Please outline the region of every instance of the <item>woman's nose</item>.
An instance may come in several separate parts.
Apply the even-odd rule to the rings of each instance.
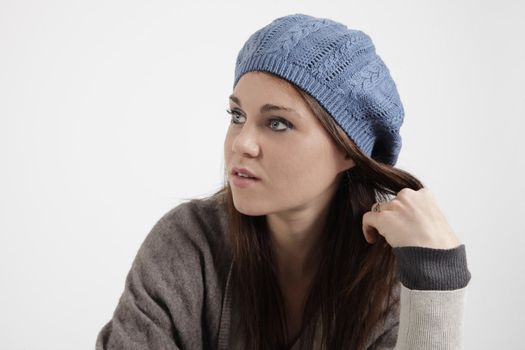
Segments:
[[[232,151],[236,153],[244,155],[244,154],[249,155],[253,157],[257,156],[259,151],[259,147],[257,139],[257,133],[254,126],[250,127],[246,123],[242,127],[241,131],[236,135],[233,141],[232,147]]]

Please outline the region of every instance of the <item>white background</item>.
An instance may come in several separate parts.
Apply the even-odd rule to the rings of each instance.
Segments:
[[[112,316],[136,251],[156,220],[184,199],[210,195],[222,185],[224,135],[229,122],[227,97],[231,92],[236,54],[250,34],[280,15],[302,13],[334,19],[370,35],[396,82],[407,114],[402,128],[403,146],[397,166],[415,174],[434,192],[443,211],[466,247],[471,278],[465,304],[464,349],[522,349],[525,320],[524,283],[524,148],[525,7],[521,1],[300,1],[230,1],[226,3],[215,1],[0,1],[0,341],[2,349],[93,349],[98,331]]]

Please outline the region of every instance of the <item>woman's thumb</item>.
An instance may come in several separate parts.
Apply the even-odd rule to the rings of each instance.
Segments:
[[[376,229],[374,224],[378,213],[369,211],[370,212],[366,212],[363,216],[363,223],[362,228],[365,239],[368,243],[372,244],[376,242],[379,234],[378,230]]]

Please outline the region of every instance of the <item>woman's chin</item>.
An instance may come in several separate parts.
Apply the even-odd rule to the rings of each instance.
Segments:
[[[236,210],[245,215],[252,216],[259,216],[267,214],[264,210],[262,210],[261,206],[256,203],[252,200],[248,198],[244,199],[235,198],[235,195],[233,199],[233,200]]]

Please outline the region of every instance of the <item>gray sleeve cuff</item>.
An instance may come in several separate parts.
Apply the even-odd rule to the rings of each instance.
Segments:
[[[466,258],[465,245],[463,244],[455,248],[447,249],[441,249],[413,246],[396,247],[392,249],[396,259],[396,274],[400,282],[409,289],[416,290],[453,290],[466,287],[471,277]]]

